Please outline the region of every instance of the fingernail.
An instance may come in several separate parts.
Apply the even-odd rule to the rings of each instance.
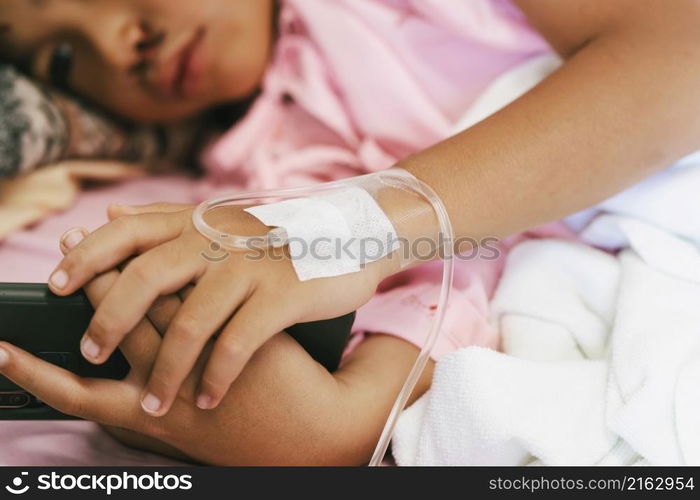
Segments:
[[[67,249],[71,249],[74,247],[84,239],[84,235],[81,229],[72,229],[64,234],[61,240],[63,244]]]
[[[69,277],[66,271],[62,270],[56,270],[51,276],[49,280],[52,286],[57,289],[63,289],[68,283]]]
[[[101,349],[89,336],[85,335],[83,338],[81,349],[84,356],[89,359],[96,359],[99,357]]]
[[[4,367],[9,361],[9,353],[4,349],[0,348],[0,368]]]
[[[213,400],[210,396],[203,394],[198,396],[196,403],[197,407],[203,410],[207,410],[212,408],[213,404]]]
[[[142,407],[146,412],[151,413],[156,413],[160,410],[161,406],[161,400],[154,395],[150,393],[148,393],[142,398],[141,403]]]

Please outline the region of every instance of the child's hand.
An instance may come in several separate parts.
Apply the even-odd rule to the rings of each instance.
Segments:
[[[52,214],[68,209],[74,202],[84,182],[112,182],[123,181],[143,176],[146,169],[138,165],[100,160],[74,160],[59,163],[10,179],[0,180],[0,241],[13,232],[40,221]]]
[[[50,278],[52,291],[60,295],[71,294],[96,276],[135,255],[99,305],[81,343],[83,355],[93,363],[103,363],[123,339],[139,322],[159,296],[176,292],[191,283],[195,285],[168,328],[141,400],[143,408],[152,415],[163,415],[168,412],[183,381],[191,371],[204,346],[211,337],[220,332],[200,381],[196,403],[203,410],[217,406],[252,354],[270,337],[295,323],[336,317],[354,310],[371,297],[377,285],[389,273],[390,263],[380,261],[370,264],[362,272],[336,277],[300,282],[284,250],[252,259],[250,252],[212,252],[210,241],[198,233],[191,222],[192,208],[170,205],[139,208],[111,207],[112,221],[84,238],[81,230],[68,231],[61,242],[69,251]],[[212,210],[206,217],[212,226],[230,234],[261,235],[270,230],[238,206],[229,206]]]

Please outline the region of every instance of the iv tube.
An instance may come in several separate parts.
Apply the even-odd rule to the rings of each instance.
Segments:
[[[431,204],[435,212],[445,243],[443,250],[443,277],[436,312],[424,344],[419,353],[416,360],[393,405],[368,466],[380,465],[389,446],[398,419],[427,363],[430,354],[441,331],[452,283],[454,271],[454,264],[452,243],[454,239],[452,227],[445,206],[435,192],[428,186],[403,169],[393,168],[384,171],[318,185],[243,193],[224,196],[202,202],[194,211],[192,217],[193,224],[200,233],[211,241],[219,244],[222,248],[235,251],[248,249],[249,236],[224,235],[210,226],[204,219],[205,213],[217,207],[232,204],[240,204],[274,198],[279,199],[304,197],[332,190],[373,183],[378,180],[383,184],[405,190],[421,196]],[[284,232],[273,229],[268,234],[268,245],[276,247],[283,243]]]

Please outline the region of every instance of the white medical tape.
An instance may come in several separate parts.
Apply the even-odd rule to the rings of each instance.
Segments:
[[[244,209],[267,226],[284,228],[287,234],[287,243],[294,268],[300,282],[316,278],[337,276],[360,271],[365,264],[381,259],[399,247],[399,242],[393,225],[376,201],[366,190],[358,187],[350,187],[311,197],[291,199],[279,202]]]

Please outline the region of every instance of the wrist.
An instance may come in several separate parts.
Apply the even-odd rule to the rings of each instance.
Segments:
[[[405,188],[388,185],[378,190],[374,195],[378,203],[394,227],[398,241],[398,248],[387,256],[383,265],[383,272],[393,274],[405,268],[441,259],[443,255],[441,249],[445,241],[445,235],[441,235],[441,227],[436,208],[425,196],[417,192]]]

